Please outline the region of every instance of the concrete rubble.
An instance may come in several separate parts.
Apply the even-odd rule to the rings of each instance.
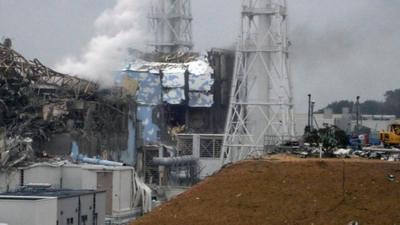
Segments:
[[[396,148],[385,148],[382,146],[371,146],[361,147],[361,149],[343,148],[335,148],[327,150],[322,147],[314,147],[306,144],[302,146],[280,146],[268,153],[273,154],[287,153],[293,155],[298,155],[304,158],[316,158],[320,157],[327,158],[352,158],[356,157],[368,159],[380,160],[392,162],[400,162],[400,149]]]

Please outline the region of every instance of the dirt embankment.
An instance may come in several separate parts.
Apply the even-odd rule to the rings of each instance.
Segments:
[[[368,224],[379,225],[400,225],[400,164],[375,161],[341,160],[301,160],[286,158],[244,162],[228,167],[218,174],[208,179],[172,201],[165,204],[139,220],[132,225],[265,225],[280,225],[287,224],[294,225],[298,224],[305,225],[346,225],[352,221],[358,221],[360,225]]]

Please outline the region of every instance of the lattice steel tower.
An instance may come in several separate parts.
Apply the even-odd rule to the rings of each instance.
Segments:
[[[153,39],[150,45],[154,47],[156,52],[170,53],[190,51],[193,47],[192,36],[192,23],[191,0],[152,0],[152,4],[149,18],[150,24],[153,34]]]
[[[261,155],[271,147],[292,139],[295,134],[293,108],[293,96],[291,80],[288,64],[288,52],[289,42],[287,36],[287,4],[285,0],[243,0],[241,32],[240,38],[237,48],[235,69],[232,86],[230,108],[228,114],[223,147],[221,158],[222,163],[233,162],[245,159],[251,155]]]

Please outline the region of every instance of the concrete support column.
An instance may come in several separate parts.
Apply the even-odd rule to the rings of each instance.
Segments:
[[[193,146],[192,148],[193,152],[193,156],[197,158],[200,158],[200,135],[196,134],[194,134],[193,137]]]

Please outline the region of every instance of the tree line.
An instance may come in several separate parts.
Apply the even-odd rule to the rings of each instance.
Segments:
[[[400,88],[395,90],[387,91],[384,96],[386,97],[384,101],[369,100],[363,101],[365,102],[360,103],[360,109],[362,114],[371,115],[395,115],[400,118]],[[336,101],[329,104],[326,108],[330,108],[334,114],[338,114],[342,113],[342,108],[349,108],[351,113],[355,112],[355,107],[356,103],[354,101],[344,100]],[[319,111],[320,113],[324,111],[324,109]]]

